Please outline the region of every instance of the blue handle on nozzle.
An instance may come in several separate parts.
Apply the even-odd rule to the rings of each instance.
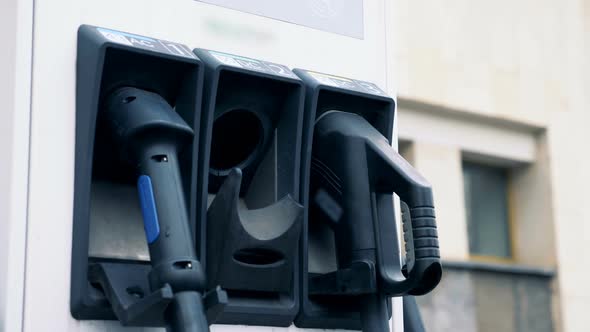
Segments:
[[[137,184],[139,195],[139,200],[143,218],[144,228],[148,244],[151,244],[159,238],[160,230],[152,183],[150,177],[146,175],[141,175],[138,179]]]

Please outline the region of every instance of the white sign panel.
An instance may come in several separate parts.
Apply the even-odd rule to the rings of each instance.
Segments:
[[[363,0],[250,0],[246,1],[242,0],[196,0],[203,2],[221,6],[245,12],[275,19],[305,26],[356,38],[363,39],[364,35],[363,16]]]

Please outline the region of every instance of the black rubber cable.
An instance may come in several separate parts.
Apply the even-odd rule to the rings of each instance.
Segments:
[[[404,330],[406,332],[425,332],[425,329],[423,323],[417,303],[413,296],[403,296],[403,308]]]
[[[167,328],[167,332],[202,332],[209,331],[207,320],[205,316],[201,295],[197,292],[191,291],[183,291],[175,294],[174,299],[168,308],[165,314],[165,319],[168,325]]]
[[[361,304],[361,314],[362,330],[365,332],[389,332],[389,319],[387,303],[388,298],[379,294],[364,295]]]

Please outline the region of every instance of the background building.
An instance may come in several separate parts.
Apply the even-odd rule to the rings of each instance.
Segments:
[[[398,94],[400,150],[434,184],[443,258],[446,262],[443,283],[430,295],[419,299],[428,331],[583,331],[588,329],[587,309],[590,304],[590,286],[587,275],[590,268],[590,213],[587,207],[590,161],[585,152],[589,141],[590,99],[590,1],[421,1],[397,0],[394,7],[395,74]]]

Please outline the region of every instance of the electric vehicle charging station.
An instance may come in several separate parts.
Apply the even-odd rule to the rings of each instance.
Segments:
[[[315,123],[309,91],[326,86],[370,99],[375,95],[386,112],[378,131],[395,146],[394,119],[394,89],[380,90],[393,83],[387,75],[386,1],[351,1],[347,5],[360,5],[360,11],[341,10],[342,4],[326,1],[293,2],[304,13],[297,17],[282,16],[290,7],[259,12],[262,7],[230,8],[195,1],[165,2],[68,1],[34,2],[34,15],[19,24],[31,26],[30,110],[30,153],[21,166],[28,168],[27,220],[11,219],[4,227],[26,227],[19,253],[24,259],[22,269],[2,267],[10,278],[23,279],[22,292],[13,292],[7,302],[23,305],[3,312],[17,315],[4,323],[7,330],[41,331],[46,330],[91,331],[134,329],[120,325],[151,327],[174,326],[166,312],[178,293],[194,291],[203,301],[190,307],[219,331],[242,330],[246,324],[254,330],[264,330],[263,325],[305,330],[291,325],[319,328],[359,328],[359,310],[344,311],[346,319],[306,320],[300,315],[305,305],[303,263],[300,236],[306,236],[304,179],[306,153],[311,152],[309,127]],[[131,105],[145,99],[175,112],[181,117],[167,127],[184,132],[183,146],[174,148],[178,185],[172,190],[185,200],[186,213],[184,225],[169,226],[159,219],[152,228],[145,217],[159,195],[151,185],[142,184],[148,203],[138,200],[134,182],[148,171],[154,184],[157,171],[131,167],[139,161],[122,161],[136,152],[123,149],[123,145],[137,146],[98,130],[99,114],[111,114],[111,102]],[[168,235],[166,227],[178,227],[188,233],[194,253],[183,253],[180,260],[172,259],[172,266],[195,271],[202,267],[206,285],[175,286],[174,280],[149,276],[158,266],[154,263],[155,248],[158,236]],[[398,296],[386,301],[394,292],[386,292],[380,307],[385,310],[391,331],[403,331],[402,301]],[[261,132],[250,140],[223,135],[224,117]],[[262,258],[265,267],[245,269],[234,261],[254,262]],[[236,144],[241,147],[235,160],[222,153]],[[150,157],[166,155],[154,162],[169,162],[170,154],[150,153]],[[258,234],[244,224],[258,220]],[[228,236],[218,234],[226,227],[236,230]],[[391,249],[399,246],[399,238],[390,238]],[[216,246],[222,239],[237,246]],[[342,29],[342,21],[349,21],[352,29]],[[233,134],[239,129],[230,123],[228,131]],[[309,71],[291,72],[290,68],[305,68]],[[136,88],[132,95],[121,88]],[[117,129],[124,120],[113,120]],[[217,218],[226,223],[210,223]],[[279,226],[268,224],[277,219]],[[212,245],[207,239],[220,240]]]

